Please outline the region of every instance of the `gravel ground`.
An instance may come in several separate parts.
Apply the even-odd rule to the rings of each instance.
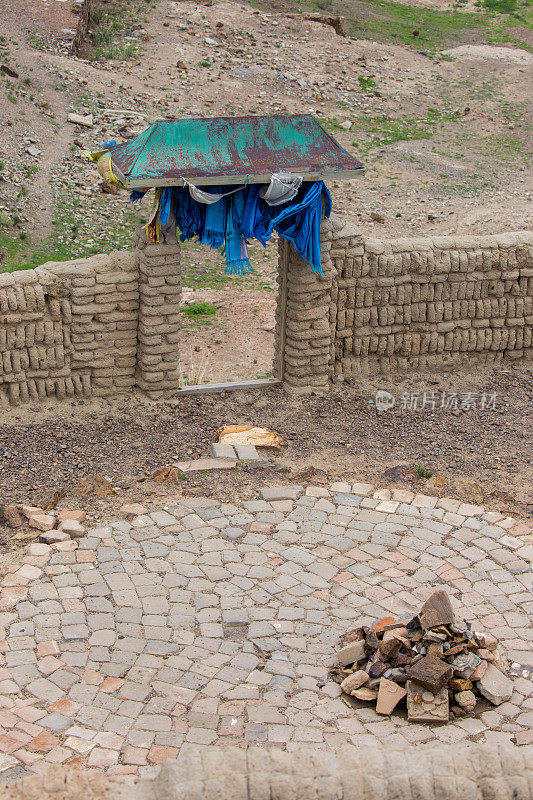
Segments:
[[[285,479],[299,480],[303,475],[347,476],[384,485],[414,485],[419,489],[477,502],[526,518],[532,512],[531,421],[532,373],[526,366],[463,375],[383,379],[336,386],[327,397],[289,398],[276,387],[264,391],[182,397],[176,404],[151,404],[137,395],[114,401],[83,401],[18,409],[0,428],[0,495],[4,502],[30,501],[38,505],[47,503],[55,491],[60,493],[62,504],[82,506],[92,518],[103,519],[128,499],[145,500],[155,497],[210,491],[227,499],[245,499],[276,472],[282,471]],[[174,487],[154,483],[150,478],[155,470],[181,458],[206,456],[221,424],[246,423],[270,426],[284,438],[287,447],[272,457],[267,468],[201,473]],[[424,393],[435,392],[438,406],[442,393],[457,392],[460,400],[470,391],[478,407],[467,410],[406,410],[404,397],[418,396],[420,405]],[[78,487],[92,475],[105,476],[114,484],[116,495],[100,497]],[[376,389],[386,389],[396,398],[396,405],[391,411],[377,412],[374,402]],[[443,478],[433,478],[434,490],[416,472],[417,465],[434,471]],[[488,397],[496,391],[495,408],[479,409],[482,392]],[[9,545],[13,534],[4,528],[4,545]]]

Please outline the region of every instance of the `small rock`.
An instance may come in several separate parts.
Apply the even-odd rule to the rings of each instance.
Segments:
[[[343,691],[349,694],[354,690],[358,689],[366,683],[369,679],[368,673],[363,670],[359,670],[346,677],[340,684]]]
[[[373,629],[377,634],[385,630],[387,626],[395,623],[394,617],[385,617],[380,620],[374,624]]]
[[[70,536],[68,534],[58,530],[53,530],[41,534],[39,538],[41,542],[49,545],[54,544],[60,542],[65,542],[70,540]]]
[[[59,525],[59,530],[67,534],[72,538],[79,538],[85,534],[85,529],[78,521],[74,520],[67,520],[69,519],[61,521]]]
[[[473,685],[471,680],[467,679],[457,678],[452,678],[449,682],[449,687],[453,690],[459,692],[463,692],[471,690]]]
[[[32,145],[30,145],[30,146],[26,148],[26,152],[30,155],[35,157],[41,155],[42,151],[36,147]]]
[[[75,113],[69,113],[67,117],[67,121],[73,124],[77,124],[86,127],[90,128],[94,127],[93,117],[92,114],[87,115],[83,116]]]
[[[366,687],[361,687],[361,688],[353,690],[350,694],[358,699],[368,701],[373,701],[377,700],[378,695],[378,691],[374,689]]]
[[[385,217],[380,213],[374,211],[370,213],[370,219],[374,221],[380,223],[384,223],[385,221]]]
[[[344,666],[361,661],[365,658],[365,643],[364,639],[359,641],[353,642],[340,650],[337,658],[339,665]]]
[[[421,691],[418,685],[410,681],[406,683],[407,693],[407,698],[408,720],[415,722],[448,722],[449,718],[449,704],[448,691],[446,687],[442,688],[437,694],[427,691]]]
[[[83,522],[86,516],[86,512],[80,509],[75,509],[69,510],[65,509],[65,510],[60,511],[57,518],[59,522],[66,520],[71,520],[79,522]]]
[[[211,455],[215,458],[236,458],[236,454],[234,449],[230,444],[218,443],[211,443]]]
[[[447,683],[452,676],[452,667],[447,663],[437,658],[426,656],[417,662],[406,667],[406,674],[408,678],[426,688],[434,694],[438,693]]]
[[[33,514],[29,519],[29,525],[31,528],[35,528],[42,531],[49,531],[54,528],[55,524],[55,517],[43,513],[41,514]]]
[[[476,668],[470,677],[472,681],[476,681],[481,679],[485,673],[488,665],[488,661],[482,661]]]
[[[457,704],[467,712],[470,713],[475,710],[476,702],[476,698],[475,694],[471,691],[462,691],[455,694],[455,700]]]
[[[481,659],[473,653],[469,652],[458,654],[451,664],[455,676],[462,678],[470,678],[476,669],[481,663]]]
[[[498,645],[498,640],[493,635],[489,633],[479,632],[475,632],[474,635],[479,644],[480,648],[491,651],[495,651]]]
[[[50,545],[43,543],[36,542],[29,545],[27,549],[26,554],[30,556],[39,557],[47,555],[52,551]]]
[[[376,713],[384,715],[390,715],[397,705],[407,694],[407,690],[394,682],[386,678],[382,677],[380,681],[376,709]]]
[[[21,526],[25,523],[25,519],[19,511],[17,507],[13,505],[5,505],[1,511],[1,515],[3,519],[9,527],[13,528],[17,528]]]
[[[21,513],[28,519],[34,514],[43,514],[45,513],[43,509],[39,507],[31,507],[33,506],[22,505],[20,508]]]
[[[124,504],[119,510],[120,514],[128,519],[143,515],[149,513],[147,508],[142,505],[138,503]]]
[[[492,664],[489,664],[484,674],[478,682],[478,688],[481,694],[489,700],[492,704],[497,705],[506,702],[511,699],[513,688],[512,681]]]
[[[340,126],[343,130],[347,131],[351,129],[352,127],[352,123],[350,120],[346,120],[341,123],[340,122]]]
[[[453,609],[447,593],[443,590],[436,590],[430,596],[423,604],[418,615],[419,616],[420,624],[423,629],[428,629],[444,625],[448,625],[454,622],[455,617]]]

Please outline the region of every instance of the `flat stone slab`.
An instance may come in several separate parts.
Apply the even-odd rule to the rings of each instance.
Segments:
[[[218,469],[231,469],[235,467],[237,463],[237,458],[205,458],[195,460],[178,462],[173,465],[184,473],[199,471]]]
[[[513,678],[511,702],[482,711],[476,719],[458,719],[440,727],[424,721],[444,720],[445,705],[420,685],[410,724],[402,713],[387,714],[399,693],[391,687],[381,698],[378,712],[360,701],[378,692],[362,684],[351,701],[327,673],[337,661],[340,636],[356,624],[373,625],[391,618],[408,621],[435,589],[447,589],[458,620],[466,616],[474,632],[496,631],[501,653],[530,657],[530,605],[527,539],[529,528],[478,510],[468,518],[444,498],[433,507],[411,494],[402,495],[398,509],[377,511],[374,505],[390,502],[369,492],[353,495],[350,483],[304,494],[304,486],[265,487],[260,498],[234,503],[187,495],[160,509],[134,508],[134,519],[97,526],[80,539],[60,541],[26,551],[22,564],[0,583],[1,646],[0,657],[0,752],[29,771],[71,762],[131,776],[149,776],[159,761],[186,749],[233,743],[241,747],[273,744],[297,751],[308,742],[327,749],[425,742],[457,742],[470,739],[526,742],[531,718],[531,683],[524,677]],[[341,660],[352,664],[363,644],[351,643]]]
[[[211,443],[211,455],[215,458],[230,458],[234,459],[237,458],[234,448],[231,445],[223,443]]]
[[[303,486],[292,486],[283,486],[263,488],[260,491],[261,496],[265,501],[286,500],[296,500],[303,490]]]

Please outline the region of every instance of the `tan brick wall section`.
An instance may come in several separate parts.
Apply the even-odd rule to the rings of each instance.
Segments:
[[[326,391],[332,377],[391,371],[430,370],[531,357],[533,320],[533,233],[528,231],[491,236],[405,238],[385,241],[363,237],[355,226],[334,217],[321,223],[323,278],[318,278],[289,245],[280,240],[279,288],[275,338],[277,354],[283,349],[283,379],[286,390],[298,392]],[[56,397],[122,394],[137,387],[154,399],[175,395],[179,385],[179,301],[181,292],[180,249],[176,236],[168,235],[157,245],[148,243],[143,230],[136,233],[133,252],[117,252],[74,261],[45,264],[37,269],[0,274],[0,404],[5,406]]]
[[[333,217],[322,222],[321,235],[324,279],[317,278],[290,247],[287,259],[287,307],[284,382],[287,388],[296,391],[326,388],[328,378],[340,375],[347,377],[391,371],[435,370],[512,359],[530,358],[532,353],[533,303],[533,231],[494,235],[403,238],[385,241],[363,237],[355,226]],[[329,351],[326,357],[328,335],[324,323],[327,317],[329,325]]]

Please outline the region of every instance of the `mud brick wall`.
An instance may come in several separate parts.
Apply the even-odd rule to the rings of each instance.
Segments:
[[[139,311],[136,385],[152,398],[156,399],[179,390],[179,343],[180,314],[179,305],[181,293],[180,245],[174,233],[161,233],[161,242],[157,244],[148,243],[144,229],[140,227],[133,242],[138,258],[139,282]]]
[[[334,217],[321,223],[321,237],[324,278],[316,277],[292,248],[281,250],[286,272],[286,295],[285,354],[283,373],[285,387],[296,392],[327,388],[328,381],[335,376],[351,377],[374,373],[438,370],[511,359],[531,358],[532,353],[533,303],[533,233],[528,231],[490,236],[464,236],[405,238],[385,241],[364,237],[355,226]],[[278,342],[283,332],[278,316]]]
[[[133,252],[119,252],[60,263],[48,263],[35,269],[0,274],[0,405],[7,406],[30,400],[37,401],[50,397],[101,396],[127,393],[137,386],[154,398],[173,393],[178,385],[179,300],[181,289],[179,270],[179,245],[175,238],[157,245],[148,244],[143,230],[136,234]]]
[[[137,345],[138,287],[136,259],[131,253],[115,253],[73,261],[46,264],[36,269],[0,274],[0,397],[11,404],[50,397],[105,395],[130,389],[133,384]]]

